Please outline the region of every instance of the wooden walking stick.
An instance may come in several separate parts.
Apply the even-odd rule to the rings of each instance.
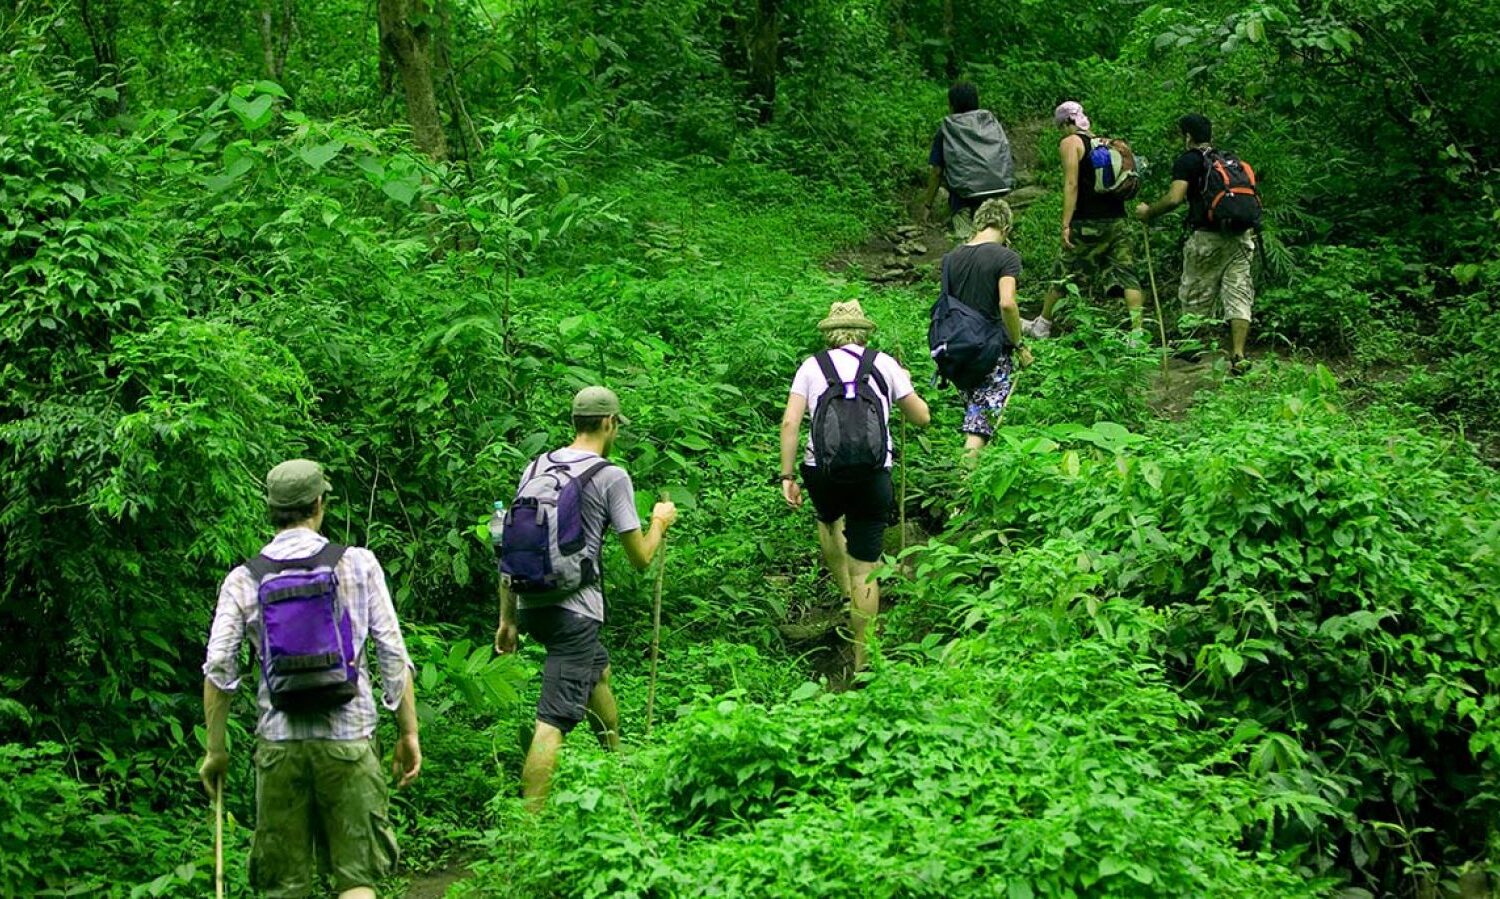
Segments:
[[[215,824],[215,893],[216,899],[223,899],[224,895],[223,831],[223,776],[215,778],[214,802]]]
[[[664,531],[661,544],[658,549],[659,559],[654,586],[653,623],[648,690],[645,733],[649,735],[652,729],[657,678],[661,617],[662,597],[667,544],[667,536]],[[669,495],[664,489],[660,494],[660,501],[668,501]]]
[[[1141,222],[1149,278],[1158,325],[1161,348],[1161,367],[1164,378],[1168,376],[1168,349],[1164,327],[1164,323],[1151,253],[1150,233],[1148,223]]]

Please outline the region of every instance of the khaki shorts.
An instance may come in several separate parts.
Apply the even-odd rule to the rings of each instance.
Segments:
[[[1073,221],[1071,229],[1072,250],[1064,247],[1054,274],[1054,280],[1076,283],[1081,293],[1104,297],[1142,288],[1136,272],[1135,247],[1138,229],[1133,230],[1126,219]]]
[[[1207,231],[1193,231],[1185,247],[1183,272],[1179,295],[1183,313],[1217,319],[1250,321],[1254,296],[1251,274],[1251,262],[1255,247],[1254,234],[1225,234]]]
[[[286,741],[258,741],[254,759],[257,778],[256,827],[252,842],[249,874],[252,886],[271,898],[303,897],[313,894],[321,872],[331,875],[337,892],[363,886],[373,887],[394,868],[398,856],[395,834],[387,816],[388,789],[374,739],[350,741],[322,740]]]

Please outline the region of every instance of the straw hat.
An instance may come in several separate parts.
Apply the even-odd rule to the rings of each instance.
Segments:
[[[816,325],[820,331],[830,331],[842,329],[867,330],[875,330],[876,323],[866,317],[858,301],[833,302],[828,315]]]

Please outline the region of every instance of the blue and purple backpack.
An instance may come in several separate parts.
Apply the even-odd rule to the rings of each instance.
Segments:
[[[560,601],[581,588],[600,580],[601,562],[585,553],[586,538],[583,510],[584,493],[594,477],[611,463],[602,459],[574,477],[572,465],[555,460],[550,452],[532,463],[530,475],[525,479],[505,517],[500,550],[500,570],[514,592],[535,605]]]
[[[256,583],[260,618],[259,659],[273,708],[293,714],[325,712],[348,703],[357,693],[359,670],[350,611],[339,595],[339,583],[335,570],[347,547],[329,542],[315,555],[302,559],[275,560],[259,554],[244,565]]]

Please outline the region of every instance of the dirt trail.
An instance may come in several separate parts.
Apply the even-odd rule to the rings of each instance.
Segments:
[[[441,899],[451,885],[466,878],[470,872],[462,865],[453,865],[442,869],[414,876],[408,883],[405,894],[406,899]]]

